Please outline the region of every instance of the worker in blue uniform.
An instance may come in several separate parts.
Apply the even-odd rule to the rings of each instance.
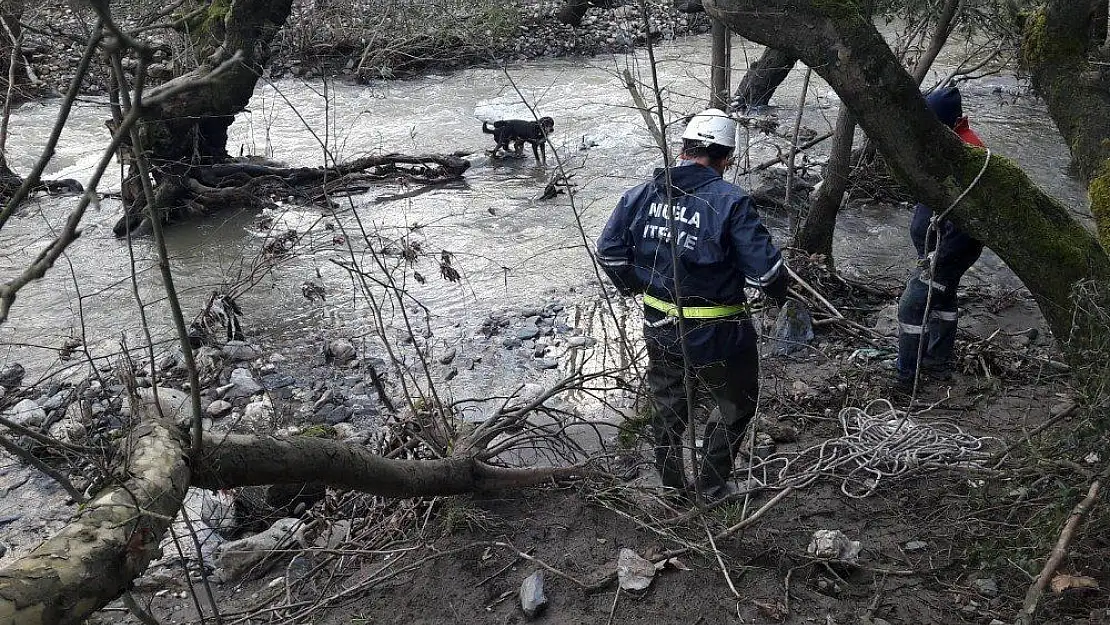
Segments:
[[[684,132],[679,165],[656,170],[652,180],[626,191],[611,216],[597,244],[597,261],[623,295],[643,294],[648,365],[647,379],[654,401],[652,425],[656,464],[665,487],[689,490],[684,467],[682,437],[689,421],[685,376],[691,375],[697,390],[710,393],[721,415],[706,427],[696,490],[712,501],[732,493],[729,478],[747,426],[755,413],[759,387],[759,368],[756,338],[745,293],[745,285],[759,288],[776,301],[785,297],[790,277],[747,191],[722,179],[735,149],[736,122],[718,109],[709,109],[692,117]]]
[[[896,385],[904,390],[912,389],[919,369],[931,378],[944,380],[950,378],[958,319],[957,291],[963,275],[979,258],[984,248],[983,243],[958,228],[949,219],[941,219],[933,226],[933,210],[921,203],[915,206],[910,233],[919,261],[900,299],[898,310],[899,332]],[[939,120],[954,131],[967,145],[983,148],[983,142],[970,127],[962,108],[962,96],[955,86],[937,88],[926,97],[926,103]]]

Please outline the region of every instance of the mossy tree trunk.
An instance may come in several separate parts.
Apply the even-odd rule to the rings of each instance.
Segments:
[[[1046,194],[1012,161],[995,154],[984,169],[985,151],[967,146],[929,111],[915,81],[900,63],[871,21],[863,16],[857,4],[849,1],[799,0],[705,0],[707,13],[728,23],[734,31],[754,41],[790,52],[819,73],[832,87],[893,170],[917,198],[943,212],[967,191],[948,216],[960,227],[993,249],[1029,288],[1059,341],[1070,342],[1073,356],[1082,352],[1089,338],[1105,331],[1098,319],[1077,308],[1071,298],[1076,285],[1082,282],[1110,283],[1110,258],[1095,237],[1072,217],[1060,202]]]
[[[232,64],[215,78],[179,96],[168,98],[151,108],[141,128],[142,141],[151,162],[155,164],[154,175],[160,211],[170,207],[185,193],[188,174],[191,167],[227,160],[227,132],[236,115],[247,106],[270,55],[269,47],[275,35],[289,16],[293,0],[211,0],[206,12],[185,26],[201,60],[196,69],[151,90],[152,95],[183,81],[192,81],[225,64]],[[141,223],[147,207],[139,184],[137,168],[131,167],[124,187],[125,213],[115,227],[116,235],[124,235]]]
[[[829,265],[833,265],[832,245],[837,215],[845,200],[845,195],[848,191],[852,157],[852,142],[856,127],[849,110],[845,107],[838,114],[829,158],[823,173],[823,182],[794,240],[793,246],[810,254],[822,254]],[[915,63],[912,75],[916,84],[920,85],[946,43],[954,27],[960,0],[946,0],[929,43]]]
[[[1021,63],[1031,74],[1035,89],[1043,98],[1054,121],[1069,147],[1076,172],[1088,182],[1092,210],[1098,225],[1099,237],[1104,247],[1110,250],[1110,125],[1110,51],[1106,47],[1107,0],[1053,0],[1027,18],[1021,48]]]

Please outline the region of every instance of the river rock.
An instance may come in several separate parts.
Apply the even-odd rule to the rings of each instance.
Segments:
[[[569,347],[578,348],[590,347],[596,344],[596,339],[586,336],[571,336],[566,339],[566,342]]]
[[[983,596],[990,598],[997,597],[999,594],[999,588],[997,582],[991,578],[981,578],[973,580],[973,585],[978,593]]]
[[[10,420],[20,425],[27,427],[32,427],[40,425],[45,421],[46,415],[46,411],[42,408],[34,401],[30,399],[24,399],[16,404],[6,412],[6,417]]]
[[[833,559],[853,562],[857,560],[862,547],[860,542],[851,540],[839,530],[822,529],[815,531],[807,548],[807,554],[822,559]]]
[[[238,399],[248,397],[262,391],[263,387],[254,379],[250,371],[244,368],[237,368],[232,372],[229,382],[234,386],[224,395],[225,399]]]
[[[522,346],[522,340],[516,337],[506,337],[502,342],[502,346],[508,349],[512,349],[517,348]],[[538,328],[537,331],[538,334]]]
[[[449,348],[439,359],[440,364],[446,365],[451,363],[455,359],[458,351],[454,348]]]
[[[270,528],[265,531],[250,537],[224,543],[216,549],[215,572],[217,579],[225,583],[239,580],[256,579],[265,574],[274,563],[275,559],[266,560],[276,551],[282,551],[299,546],[303,546],[303,522],[298,518],[283,518],[274,523]]]
[[[249,361],[254,359],[260,357],[262,352],[259,348],[244,341],[233,340],[225,344],[221,350],[224,356],[230,361],[235,362]]]
[[[515,334],[516,338],[522,341],[534,339],[540,334],[540,329],[532,323],[517,330]]]
[[[899,335],[899,324],[897,315],[898,309],[898,304],[890,304],[879,311],[872,328],[884,336],[895,337]]]
[[[558,361],[553,359],[547,358],[536,359],[536,364],[539,369],[545,370],[554,369],[558,367]]]
[[[216,418],[222,417],[230,413],[233,407],[231,403],[223,400],[216,400],[209,404],[205,411],[206,414],[211,417]]]
[[[325,361],[340,366],[347,364],[355,358],[357,354],[356,348],[349,340],[340,338],[330,341],[326,346],[324,351]]]
[[[269,419],[273,414],[273,407],[268,397],[264,397],[260,400],[246,404],[244,414],[247,419],[258,421]]]
[[[67,403],[72,394],[72,391],[67,389],[59,391],[51,396],[40,405],[45,411],[51,411],[61,407]]]
[[[72,444],[78,444],[84,440],[87,435],[87,428],[80,420],[69,417],[65,417],[52,425],[49,429],[50,436],[59,441]]]
[[[25,369],[20,363],[13,363],[3,367],[0,371],[0,386],[9,389],[14,389],[19,387],[25,375]]]
[[[264,387],[269,390],[275,390],[291,386],[296,383],[296,379],[289,375],[277,373],[271,373],[262,377],[261,381]]]
[[[231,494],[226,491],[206,492],[203,496],[200,517],[202,521],[225,537],[231,537],[237,527],[234,511],[234,500]]]
[[[519,592],[520,605],[523,611],[528,618],[532,618],[536,616],[543,610],[547,603],[547,599],[544,592],[544,576],[542,570],[537,570],[527,577],[522,583]]]
[[[222,351],[210,346],[203,346],[194,354],[194,360],[200,380],[205,381],[214,380],[220,373],[223,368],[224,362],[224,356]]]
[[[351,408],[343,405],[336,406],[324,415],[324,420],[329,424],[333,425],[345,422],[351,419],[353,412]]]

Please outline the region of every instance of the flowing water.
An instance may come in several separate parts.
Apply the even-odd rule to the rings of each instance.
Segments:
[[[340,324],[362,324],[366,316],[349,273],[336,263],[351,260],[341,233],[359,240],[365,231],[378,249],[417,244],[429,254],[408,271],[396,273],[410,294],[429,308],[434,326],[471,325],[493,307],[529,304],[595,279],[581,233],[592,243],[621,192],[647,176],[661,162],[619,76],[626,67],[647,81],[646,53],[581,60],[550,60],[363,86],[285,81],[264,85],[231,129],[229,152],[267,156],[293,165],[316,166],[328,158],[342,160],[376,152],[474,152],[465,182],[427,190],[386,183],[357,198],[338,217],[314,208],[284,207],[277,224],[318,233],[313,244],[273,271],[258,275],[258,284],[240,299],[249,336],[275,341],[320,334]],[[55,350],[70,336],[85,333],[94,356],[144,344],[131,278],[132,252],[138,272],[137,295],[151,305],[148,315],[156,342],[172,336],[150,240],[118,241],[110,229],[119,214],[118,202],[108,197],[86,216],[82,236],[46,278],[24,289],[0,333],[0,362],[19,361],[29,367],[28,382],[58,365]],[[1049,191],[1082,213],[1084,188],[1066,175],[1067,152],[1041,105],[1029,98],[1010,96],[1017,84],[1012,77],[1001,76],[972,83],[965,91],[965,105],[975,127],[996,152],[1015,159]],[[188,318],[197,312],[212,290],[248,271],[266,236],[253,212],[232,209],[200,221],[172,226],[168,233],[175,277]],[[836,252],[841,265],[872,273],[901,275],[911,262],[907,210],[862,208],[841,217]],[[696,37],[660,46],[658,74],[669,117],[697,111],[706,96],[708,37]],[[532,116],[522,100],[556,120],[553,141],[559,157],[548,154],[548,168],[534,167],[528,148],[523,159],[490,160],[483,154],[491,139],[480,131],[480,120]],[[76,201],[45,197],[29,204],[0,234],[0,279],[6,280],[48,242]],[[47,174],[85,181],[107,140],[104,104],[84,101],[74,111]],[[19,172],[31,167],[54,120],[56,102],[24,105],[13,114],[8,162]],[[822,133],[832,127],[838,102],[831,90],[814,75],[803,112],[803,125]],[[797,68],[775,98],[782,133],[792,127],[804,71]],[[536,200],[560,159],[573,173],[577,191],[573,207],[565,194],[552,201]],[[439,278],[439,250],[449,250],[464,279],[456,285]],[[754,137],[749,158],[755,164],[775,154],[774,141]],[[1013,283],[990,257],[972,277]],[[301,293],[306,279],[326,287],[326,302],[309,302]],[[756,58],[757,48],[734,50],[738,79],[746,58]],[[102,190],[118,189],[118,168]],[[786,239],[779,222],[771,218],[779,241]],[[372,258],[359,256],[365,268],[374,266]]]

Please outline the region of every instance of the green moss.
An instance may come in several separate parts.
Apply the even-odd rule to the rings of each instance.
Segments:
[[[619,446],[623,449],[634,449],[638,444],[640,438],[644,435],[645,431],[651,422],[650,412],[644,411],[627,416],[620,427],[617,439]]]
[[[1026,19],[1021,50],[1021,62],[1023,67],[1030,69],[1048,64],[1075,63],[1085,59],[1086,45],[1085,33],[1066,34],[1050,28],[1047,10],[1043,8],[1033,13]]]
[[[300,433],[300,436],[306,437],[319,438],[336,439],[338,435],[336,429],[329,425],[319,424],[308,427]]]
[[[1088,189],[1091,210],[1096,222],[1098,237],[1100,243],[1104,249],[1110,252],[1110,159],[1104,162],[1101,172],[1091,180]]]
[[[233,0],[212,0],[206,10],[193,13],[182,22],[180,29],[187,33],[195,45],[199,45],[205,48],[222,38],[223,29],[227,17],[230,12]]]

